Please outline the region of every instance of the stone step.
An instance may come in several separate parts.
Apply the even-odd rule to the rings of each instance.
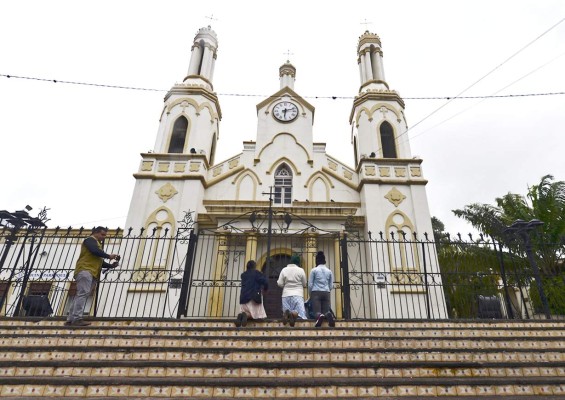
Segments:
[[[258,361],[350,361],[379,362],[390,361],[409,362],[422,361],[493,362],[556,362],[565,361],[565,352],[558,349],[521,349],[494,351],[490,349],[414,349],[410,348],[381,350],[357,348],[339,349],[315,348],[313,344],[304,343],[301,349],[275,348],[239,348],[227,347],[186,349],[177,347],[150,347],[118,346],[110,347],[96,346],[90,347],[60,346],[52,348],[38,347],[10,347],[0,354],[0,361],[15,360],[89,360],[97,359],[104,360],[141,360],[145,359],[162,360],[180,360],[230,362],[253,360]]]
[[[65,327],[61,319],[30,320],[24,319],[0,319],[0,397],[17,399],[46,397],[61,398],[121,398],[132,399],[175,398],[189,399],[242,397],[250,400],[275,397],[284,399],[309,398],[327,399],[346,398],[428,399],[435,398],[532,398],[542,396],[549,399],[565,398],[565,321],[472,321],[459,324],[447,321],[341,321],[336,328],[314,328],[311,321],[302,321],[293,328],[283,326],[277,321],[251,322],[247,328],[235,328],[230,320],[92,320],[92,326],[76,328]]]
[[[50,348],[54,347],[83,346],[111,348],[115,347],[154,348],[179,348],[186,349],[219,348],[258,349],[300,349],[304,342],[316,341],[319,348],[328,349],[347,349],[388,351],[421,350],[478,350],[482,349],[501,350],[518,350],[537,349],[546,351],[553,350],[565,350],[565,343],[560,337],[554,336],[537,339],[509,337],[463,339],[443,338],[423,338],[399,339],[352,336],[348,337],[324,335],[270,336],[256,336],[251,333],[243,337],[210,336],[205,338],[188,336],[156,335],[151,336],[106,334],[98,335],[70,333],[60,334],[30,334],[22,333],[24,337],[16,334],[0,335],[0,348],[11,349],[18,347],[37,348]]]
[[[457,331],[469,329],[508,329],[517,330],[525,328],[532,329],[541,329],[545,330],[550,328],[565,329],[565,319],[555,319],[549,320],[459,320],[455,321],[443,320],[337,320],[336,326],[340,328],[373,329],[395,330],[400,329],[415,329],[419,330],[434,329],[453,329]],[[235,317],[231,319],[138,319],[106,318],[102,319],[90,318],[94,325],[100,327],[162,328],[207,328],[233,328]],[[63,326],[64,320],[59,317],[38,318],[34,317],[0,317],[0,327],[26,326],[33,327]],[[250,320],[248,325],[269,328],[282,328],[280,320],[272,319],[259,321]],[[314,320],[298,320],[296,326],[313,327]]]
[[[392,362],[328,361],[279,362],[251,361],[235,362],[225,366],[213,361],[208,361],[114,360],[66,360],[12,361],[0,361],[0,377],[11,377],[49,376],[60,377],[108,376],[141,377],[151,376],[198,377],[297,377],[301,378],[330,376],[335,377],[403,377],[407,378],[426,377],[530,377],[534,376],[545,377],[565,377],[565,362],[538,362],[529,364],[513,362],[447,362],[443,361],[431,362],[427,361],[406,363]]]
[[[426,398],[437,396],[457,396],[461,397],[484,396],[533,396],[537,395],[550,396],[565,396],[565,378],[522,377],[514,379],[506,377],[479,377],[451,378],[447,381],[439,384],[437,378],[384,378],[372,379],[347,377],[343,378],[332,377],[330,382],[327,377],[302,379],[292,378],[277,378],[275,388],[272,377],[256,378],[216,378],[158,377],[129,377],[126,382],[122,377],[93,377],[67,377],[57,380],[51,377],[0,378],[1,396],[33,396],[56,397],[125,397],[144,398],[148,397],[217,398],[242,397],[247,398],[312,398],[383,397],[390,398],[390,396]]]

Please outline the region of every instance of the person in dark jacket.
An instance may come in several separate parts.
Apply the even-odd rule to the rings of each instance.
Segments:
[[[236,328],[241,326],[245,327],[248,319],[261,319],[267,317],[262,300],[262,293],[268,289],[268,281],[262,273],[256,269],[256,261],[250,260],[247,264],[245,272],[241,274],[241,281],[240,304],[241,313],[239,313],[235,322]],[[256,302],[258,296],[261,301],[260,303]]]

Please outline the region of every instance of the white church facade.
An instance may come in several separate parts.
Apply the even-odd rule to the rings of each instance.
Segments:
[[[232,315],[238,288],[226,283],[238,281],[247,260],[254,259],[270,277],[271,283],[292,254],[299,254],[307,274],[313,266],[316,250],[324,250],[336,278],[332,307],[341,316],[356,317],[349,312],[363,308],[362,316],[368,318],[394,318],[401,314],[413,318],[446,318],[442,284],[426,285],[427,274],[439,274],[435,250],[419,246],[416,233],[433,232],[420,160],[411,155],[402,97],[388,86],[384,76],[383,55],[379,37],[367,31],[359,39],[357,50],[360,78],[360,86],[349,115],[354,166],[349,166],[326,153],[326,144],[313,141],[314,107],[294,88],[296,69],[289,61],[279,68],[280,89],[257,104],[257,130],[255,140],[242,143],[242,151],[223,161],[215,160],[216,148],[220,146],[219,129],[222,113],[213,82],[218,46],[217,34],[208,26],[198,31],[194,40],[187,76],[167,92],[153,151],[142,153],[126,226],[143,226],[148,232],[177,231],[183,219],[190,214],[191,226],[200,237],[189,262],[191,271],[183,276],[193,286],[187,298],[180,300],[184,305],[206,297],[200,304],[202,315],[219,317]],[[134,267],[142,273],[149,273],[169,268],[171,248],[145,256]],[[277,317],[279,293],[272,283],[266,305],[269,316]],[[370,291],[353,288],[368,282],[372,283]],[[408,316],[401,308],[411,309]]]

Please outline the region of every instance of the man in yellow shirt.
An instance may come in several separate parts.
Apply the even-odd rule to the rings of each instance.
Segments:
[[[107,234],[107,229],[100,226],[94,229],[90,237],[86,238],[82,244],[80,253],[74,273],[74,277],[76,281],[76,294],[72,303],[69,309],[69,314],[64,325],[77,326],[87,326],[91,324],[83,320],[83,315],[86,301],[100,275],[102,268],[113,268],[118,267],[119,255],[115,254],[107,254],[102,249],[102,243]],[[104,259],[117,260],[111,264],[104,262]]]

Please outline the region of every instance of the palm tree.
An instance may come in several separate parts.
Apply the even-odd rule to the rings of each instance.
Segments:
[[[518,219],[528,221],[535,219],[542,221],[543,225],[532,239],[540,269],[547,276],[558,276],[563,268],[563,259],[565,255],[565,181],[555,181],[552,175],[545,175],[541,180],[539,184],[531,186],[525,196],[511,193],[495,199],[497,205],[475,203],[453,211],[455,215],[468,221],[472,226],[491,237],[506,243],[516,251],[524,252],[518,243],[509,243],[509,237],[504,233],[506,227]]]

